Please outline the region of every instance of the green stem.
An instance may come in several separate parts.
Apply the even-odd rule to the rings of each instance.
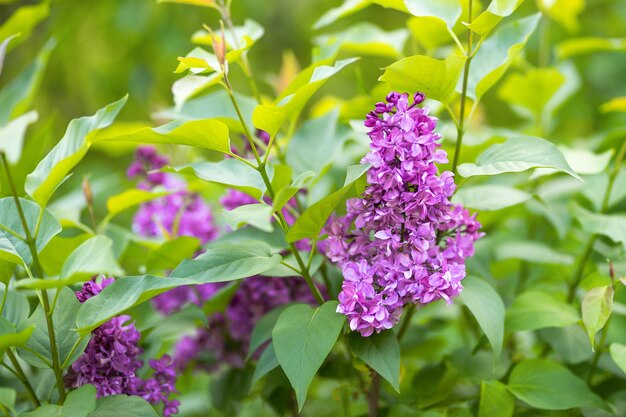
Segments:
[[[590,237],[578,265],[573,279],[568,289],[567,300],[568,303],[573,301],[578,287],[583,277],[585,268],[593,252],[593,247],[599,236],[597,233],[590,236]],[[602,215],[608,211],[610,199],[615,181],[619,173],[621,165],[626,155],[626,141],[624,141],[616,157],[613,169],[610,173],[607,188],[603,200],[600,212]]]
[[[467,49],[465,52],[466,59],[464,67],[462,89],[461,97],[460,112],[457,127],[457,139],[455,147],[455,152],[452,167],[452,171],[456,177],[458,163],[459,161],[463,138],[465,130],[465,112],[469,74],[471,61],[473,56],[472,49],[472,32],[468,27]],[[468,24],[472,24],[472,11],[473,1],[469,0],[469,9]]]
[[[34,405],[37,407],[41,406],[41,404],[35,393],[33,388],[16,358],[10,348],[6,350],[6,354],[9,359],[13,365],[14,369],[14,373],[16,376],[22,383],[28,392]]]
[[[261,159],[241,111],[234,95],[226,74],[224,74],[224,81],[227,91],[241,123],[258,165],[256,169],[260,174],[266,187],[269,196],[273,199],[275,198],[275,193],[268,175],[265,164]],[[303,276],[316,300],[320,305],[324,303],[324,299],[321,293],[315,284],[306,265],[302,259],[294,243],[290,243],[289,245]],[[281,210],[275,212],[279,219],[279,224],[285,235],[288,233],[288,225]]]
[[[31,233],[11,174],[6,156],[4,152],[0,152],[0,156],[2,160],[7,178],[26,237],[26,241],[33,259],[32,268],[34,273],[40,278],[44,277],[36,246],[36,242]],[[41,290],[41,298],[44,310],[49,338],[52,360],[54,374],[56,379],[60,402],[63,403],[66,396],[63,379],[62,371],[60,365],[58,350],[52,317],[52,312],[46,290]]]

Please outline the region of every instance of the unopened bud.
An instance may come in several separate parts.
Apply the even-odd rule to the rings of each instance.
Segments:
[[[610,260],[609,262],[609,275],[612,280],[616,279],[615,278],[615,272],[613,264]]]
[[[93,206],[93,195],[91,187],[88,178],[84,178],[82,182],[82,188],[84,196],[88,206],[91,207]]]
[[[424,93],[420,92],[416,92],[414,96],[414,101],[417,105],[418,104],[422,103],[425,99],[426,98]]]

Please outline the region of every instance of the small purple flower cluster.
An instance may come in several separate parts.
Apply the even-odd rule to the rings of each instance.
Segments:
[[[179,400],[169,400],[170,395],[177,392],[175,387],[176,377],[172,360],[167,354],[157,360],[150,360],[149,364],[153,371],[151,378],[143,379],[136,374],[144,363],[138,358],[143,352],[139,345],[140,333],[130,321],[132,317],[125,315],[120,315],[108,321],[94,330],[84,353],[71,365],[65,378],[66,383],[69,387],[76,388],[89,383],[96,387],[98,397],[120,394],[140,396],[153,405],[163,403],[163,416],[168,417],[178,413]],[[113,282],[113,278],[105,278],[99,284],[94,280],[85,283],[82,290],[76,293],[78,300],[82,303],[99,293],[103,288]]]
[[[367,174],[368,185],[362,197],[348,200],[347,213],[343,218],[334,218],[327,226],[327,256],[341,267],[344,278],[337,311],[348,316],[350,328],[365,336],[391,328],[398,322],[404,306],[408,304],[426,304],[442,298],[448,302],[462,291],[461,281],[465,276],[464,259],[474,254],[474,242],[482,236],[480,223],[461,206],[451,204],[450,199],[455,189],[453,174],[447,170],[439,174],[436,164],[448,162],[446,152],[439,148],[440,135],[434,132],[438,119],[429,115],[429,109],[416,106],[425,100],[423,93],[417,93],[411,105],[408,95],[393,92],[387,96],[386,102],[377,103],[375,110],[368,114],[364,125],[370,129],[370,151],[361,162],[372,165]]]

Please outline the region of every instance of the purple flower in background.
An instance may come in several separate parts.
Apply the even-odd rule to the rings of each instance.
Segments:
[[[98,398],[105,396],[121,394],[141,396],[152,404],[164,404],[163,415],[168,417],[178,412],[179,400],[169,400],[170,395],[176,392],[175,384],[176,378],[173,364],[170,357],[166,355],[158,360],[150,360],[149,364],[153,371],[151,378],[145,379],[140,378],[137,373],[144,363],[138,358],[143,352],[139,345],[140,333],[131,322],[131,316],[121,315],[108,321],[92,331],[92,336],[83,354],[71,365],[65,378],[65,382],[69,387],[76,388],[86,384],[91,384],[95,386]],[[99,283],[94,280],[85,283],[82,290],[75,294],[81,303],[96,295],[112,282],[113,278],[105,278]]]
[[[446,152],[439,148],[440,135],[434,132],[438,119],[429,115],[429,109],[416,106],[424,100],[423,93],[417,93],[411,105],[408,95],[394,92],[387,96],[386,102],[376,103],[375,110],[367,115],[365,126],[370,128],[370,151],[361,162],[372,165],[367,174],[368,185],[362,197],[347,201],[347,214],[343,217],[333,218],[326,227],[328,238],[325,245],[326,255],[343,269],[344,280],[339,298],[338,312],[347,315],[351,329],[365,336],[391,328],[398,322],[404,306],[410,303],[425,304],[442,298],[448,302],[462,291],[461,281],[465,276],[465,259],[474,254],[474,242],[482,236],[480,223],[461,206],[451,204],[450,199],[455,189],[453,174],[447,171],[440,174],[436,164],[448,162]]]

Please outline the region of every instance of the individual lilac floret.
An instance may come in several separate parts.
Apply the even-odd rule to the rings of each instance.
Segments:
[[[65,378],[65,382],[69,387],[76,388],[86,384],[93,384],[97,391],[97,397],[122,394],[141,396],[153,405],[163,403],[163,417],[169,417],[178,412],[179,400],[169,400],[170,395],[177,392],[175,386],[176,376],[171,358],[165,354],[160,360],[150,360],[149,364],[153,371],[151,378],[145,379],[140,378],[137,373],[144,363],[138,358],[143,352],[139,345],[141,334],[131,322],[131,316],[121,315],[111,319],[92,331],[92,336],[83,354],[71,365]],[[81,303],[98,294],[114,280],[106,277],[99,283],[94,280],[85,283],[82,290],[75,294]]]
[[[480,223],[461,206],[451,204],[450,199],[455,189],[453,174],[447,171],[440,174],[436,164],[448,162],[446,152],[440,148],[440,135],[434,132],[438,119],[429,115],[429,109],[416,106],[425,100],[424,93],[416,93],[411,105],[408,95],[394,92],[387,95],[386,102],[376,103],[375,110],[367,115],[364,125],[370,129],[370,151],[360,162],[371,165],[366,176],[368,184],[361,198],[352,199],[347,202],[347,214],[343,217],[330,219],[327,229],[326,255],[342,268],[344,278],[337,311],[348,316],[350,328],[365,336],[391,328],[398,322],[404,306],[408,304],[426,304],[442,298],[448,303],[462,291],[461,280],[466,276],[464,260],[474,254],[474,242],[482,236]]]

